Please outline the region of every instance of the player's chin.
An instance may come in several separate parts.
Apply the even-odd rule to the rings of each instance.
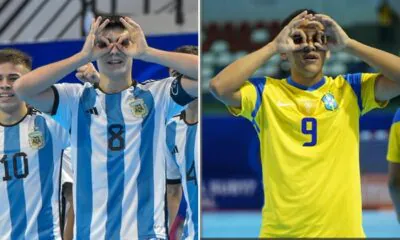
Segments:
[[[123,72],[127,71],[127,64],[124,62],[120,64],[106,64],[107,71],[114,73],[125,73]]]
[[[14,101],[10,102],[1,101],[1,98],[0,100],[0,111],[4,112],[8,112],[9,113],[17,110],[19,103],[18,101]]]
[[[312,73],[316,73],[314,74],[321,72],[323,65],[317,62],[315,63],[307,63],[303,65],[304,70],[307,72]]]

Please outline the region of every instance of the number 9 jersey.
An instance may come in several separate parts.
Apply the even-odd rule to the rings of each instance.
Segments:
[[[324,77],[314,85],[309,87],[298,84],[291,77],[280,80],[271,78],[253,79],[245,83],[241,88],[241,108],[228,107],[234,115],[241,115],[252,122],[260,139],[261,159],[263,172],[264,194],[265,203],[262,212],[262,222],[260,237],[363,237],[361,205],[361,194],[359,160],[359,119],[361,115],[377,107],[382,107],[387,103],[378,103],[375,99],[374,86],[378,74],[348,74],[335,77]]]
[[[61,239],[59,212],[59,196],[62,150],[68,146],[68,132],[66,131],[52,119],[39,113],[33,109],[29,109],[27,114],[22,120],[15,124],[11,125],[0,125],[0,132],[0,240],[16,239]]]

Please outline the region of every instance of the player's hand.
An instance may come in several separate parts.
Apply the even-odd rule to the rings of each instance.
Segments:
[[[92,63],[89,63],[77,69],[77,72],[75,76],[82,82],[84,83],[86,82],[93,83],[91,84],[99,83],[100,79],[100,75],[97,71]]]
[[[105,38],[100,36],[100,32],[104,29],[109,22],[109,19],[107,19],[100,25],[102,18],[98,16],[97,20],[93,19],[90,30],[83,47],[80,53],[84,58],[91,62],[97,59],[111,50],[112,46],[109,41]]]
[[[292,20],[288,25],[283,28],[273,41],[276,45],[277,51],[280,53],[286,53],[295,51],[300,50],[307,46],[306,41],[306,35],[302,30],[298,28],[301,24],[304,24],[306,20],[310,18],[311,15],[308,15],[306,10],[298,15],[294,18]]]
[[[350,41],[350,38],[340,26],[337,22],[336,22],[330,17],[326,15],[320,14],[315,14],[312,19],[322,23],[323,24],[325,29],[324,32],[326,36],[327,48],[332,51],[337,51],[341,50],[346,47]]]
[[[120,20],[125,27],[128,31],[128,34],[121,36],[117,43],[117,47],[126,55],[132,58],[140,59],[144,57],[149,48],[146,41],[145,36],[140,26],[129,17],[121,17]]]

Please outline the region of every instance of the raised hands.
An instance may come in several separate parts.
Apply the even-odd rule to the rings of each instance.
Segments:
[[[345,32],[340,26],[339,24],[335,22],[332,18],[326,15],[320,14],[315,14],[312,19],[317,21],[323,24],[324,28],[324,32],[327,38],[327,48],[332,51],[337,51],[341,50],[347,46],[350,39],[348,35]]]
[[[133,58],[140,59],[144,56],[146,52],[149,48],[146,41],[145,36],[140,26],[129,17],[120,18],[121,23],[124,25],[128,32],[128,33],[120,37],[117,44],[118,48],[126,55]]]
[[[93,19],[90,30],[83,47],[81,51],[81,53],[88,62],[91,62],[97,59],[111,50],[111,46],[109,42],[106,38],[100,36],[100,32],[104,29],[109,22],[108,18],[102,23],[101,24],[102,18],[103,17],[98,17],[97,20]]]
[[[100,75],[92,63],[89,63],[77,69],[77,72],[75,76],[82,82],[84,83],[86,82],[93,83],[91,84],[99,83],[100,79]]]
[[[298,15],[294,18],[292,20],[287,26],[285,26],[282,30],[276,37],[273,41],[276,45],[278,53],[286,53],[291,52],[302,49],[307,46],[306,42],[301,39],[306,39],[306,35],[302,30],[298,28],[300,25],[305,23],[307,14],[307,10]]]
[[[333,19],[326,15],[320,14],[311,15],[304,11],[297,16],[286,26],[282,30],[274,40],[278,53],[286,53],[300,50],[308,46],[307,42],[308,42],[304,27],[316,29],[316,33],[312,40],[315,47],[319,50],[328,50],[337,51],[346,47],[350,39],[341,27]]]

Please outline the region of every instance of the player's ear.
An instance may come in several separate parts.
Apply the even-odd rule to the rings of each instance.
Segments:
[[[281,60],[285,61],[286,59],[287,61],[287,54],[285,53],[281,53],[280,56]]]

